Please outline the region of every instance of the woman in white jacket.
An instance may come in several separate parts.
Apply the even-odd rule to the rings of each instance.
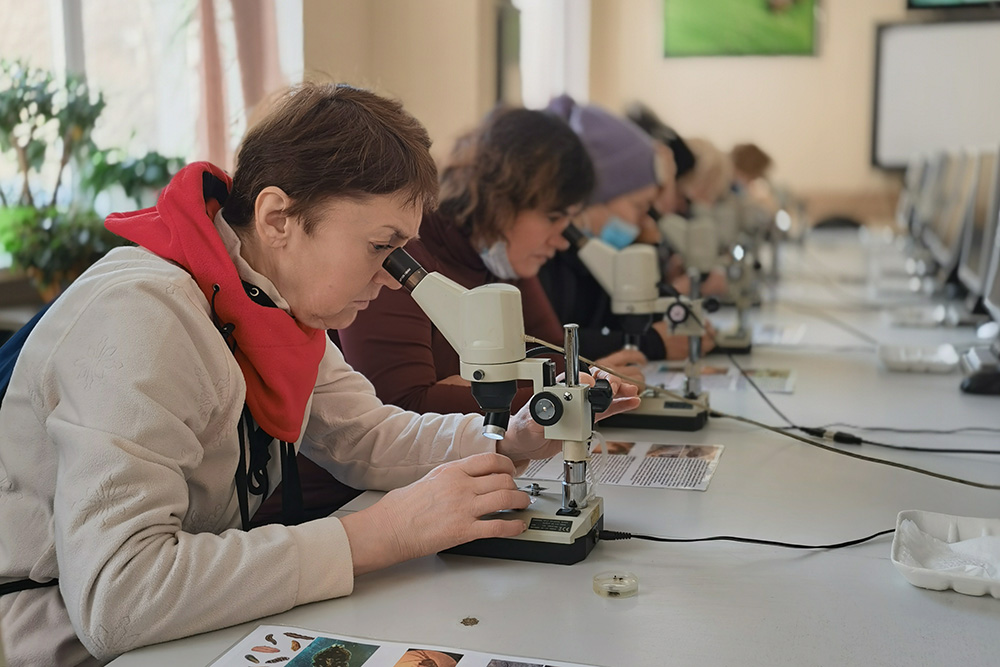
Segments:
[[[498,443],[481,437],[479,415],[419,415],[381,404],[367,380],[350,369],[324,331],[348,325],[383,286],[398,287],[381,266],[387,254],[417,234],[422,212],[434,205],[437,179],[425,129],[396,103],[348,86],[305,85],[288,94],[244,139],[233,180],[207,162],[188,166],[164,189],[156,208],[108,217],[107,227],[138,245],[114,250],[79,278],[50,308],[30,333],[19,355],[0,409],[0,591],[0,629],[11,665],[100,665],[126,650],[282,612],[296,605],[351,593],[356,575],[479,538],[516,535],[524,529],[522,522],[478,519],[489,512],[528,505],[528,497],[513,484],[514,461],[550,456],[557,451],[523,410],[512,418],[507,439]],[[393,490],[368,509],[338,518],[241,530],[299,450],[352,487]],[[635,392],[613,383],[618,395],[608,415],[636,406]]]

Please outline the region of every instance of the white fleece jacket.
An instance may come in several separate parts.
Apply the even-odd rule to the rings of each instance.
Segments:
[[[140,248],[116,249],[77,280],[41,320],[24,347],[0,411],[0,583],[29,577],[40,582],[57,577],[60,585],[0,597],[0,629],[11,666],[101,664],[130,649],[248,621],[305,603],[350,594],[354,584],[349,543],[339,519],[327,518],[293,527],[272,525],[242,532],[234,479],[239,457],[237,426],[246,393],[241,370],[211,320],[209,305],[188,272]],[[328,343],[307,415],[300,451],[353,487],[385,490],[413,482],[441,462],[495,449],[482,435],[476,415],[419,415],[380,403],[370,383],[346,364],[336,347]],[[221,231],[244,279],[263,288],[280,305],[285,304],[269,282],[241,261],[223,222]],[[269,472],[273,487],[280,479],[280,455],[274,442]],[[251,495],[251,513],[262,499]]]

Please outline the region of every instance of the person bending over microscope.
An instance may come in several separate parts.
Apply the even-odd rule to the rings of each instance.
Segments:
[[[137,245],[114,250],[81,276],[44,314],[21,347],[0,410],[0,628],[11,667],[99,665],[132,648],[238,624],[307,603],[352,593],[355,576],[485,536],[513,536],[525,530],[522,522],[478,518],[495,510],[526,507],[529,497],[514,486],[515,461],[550,456],[559,450],[522,409],[511,420],[507,439],[498,442],[482,437],[480,415],[420,415],[381,403],[367,380],[348,366],[325,330],[348,325],[385,287],[399,287],[382,266],[387,255],[417,234],[422,214],[436,200],[437,180],[426,130],[397,103],[352,87],[305,83],[290,93],[244,138],[233,178],[206,162],[183,168],[161,194],[156,208],[108,217],[107,226]],[[279,480],[298,449],[355,487],[392,490],[370,508],[343,517],[245,530],[250,515]],[[635,389],[610,378],[617,395],[607,415],[636,406]]]
[[[636,125],[595,105],[580,105],[565,95],[551,101],[549,109],[565,121],[580,138],[593,162],[597,181],[595,192],[576,222],[585,234],[601,239],[619,250],[645,237],[655,243],[659,236],[656,223],[649,214],[650,207],[660,192],[661,183],[669,174],[669,165],[659,163],[654,142]],[[611,299],[577,255],[575,248],[569,248],[542,267],[539,278],[562,321],[575,321],[592,332],[591,345],[600,347],[601,342],[620,345],[623,339],[619,317],[611,312]],[[660,320],[641,338],[639,349],[650,359],[685,359],[688,351],[688,338],[670,334],[666,323]],[[706,351],[714,346],[707,335],[703,341]]]

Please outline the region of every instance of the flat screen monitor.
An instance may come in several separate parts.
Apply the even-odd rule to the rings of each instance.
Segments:
[[[951,154],[940,152],[931,155],[927,161],[922,180],[920,189],[916,196],[914,204],[914,210],[911,217],[911,234],[916,240],[921,240],[924,227],[934,218],[938,203],[939,192],[942,187],[942,181],[953,157]]]
[[[982,7],[995,5],[997,0],[907,0],[907,7],[911,9],[956,9],[972,7]]]
[[[912,235],[914,224],[914,217],[917,201],[919,197],[928,161],[926,155],[916,155],[910,160],[905,174],[904,187],[901,193],[897,204],[896,217],[897,224],[900,228],[908,230]]]
[[[982,153],[979,158],[978,171],[974,189],[970,223],[966,226],[959,268],[959,278],[968,290],[977,297],[982,295],[992,253],[992,248],[998,215],[998,185],[1000,181],[997,170],[1000,163],[1000,148],[995,147]]]
[[[1000,234],[998,234],[994,241],[991,255],[990,268],[983,296],[983,303],[985,307],[994,321],[1000,323]]]
[[[934,218],[924,230],[924,241],[938,265],[948,274],[956,268],[961,248],[962,234],[971,207],[973,190],[975,185],[978,156],[971,152],[962,152],[951,162],[939,198],[940,205]]]

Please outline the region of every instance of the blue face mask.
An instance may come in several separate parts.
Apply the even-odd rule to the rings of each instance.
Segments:
[[[600,239],[619,250],[623,249],[631,244],[638,236],[640,232],[639,227],[628,222],[618,216],[612,215],[607,221],[600,234]]]
[[[514,280],[520,278],[511,265],[507,251],[507,246],[505,241],[499,240],[489,247],[480,251],[480,256],[486,267],[493,275],[502,280]]]

